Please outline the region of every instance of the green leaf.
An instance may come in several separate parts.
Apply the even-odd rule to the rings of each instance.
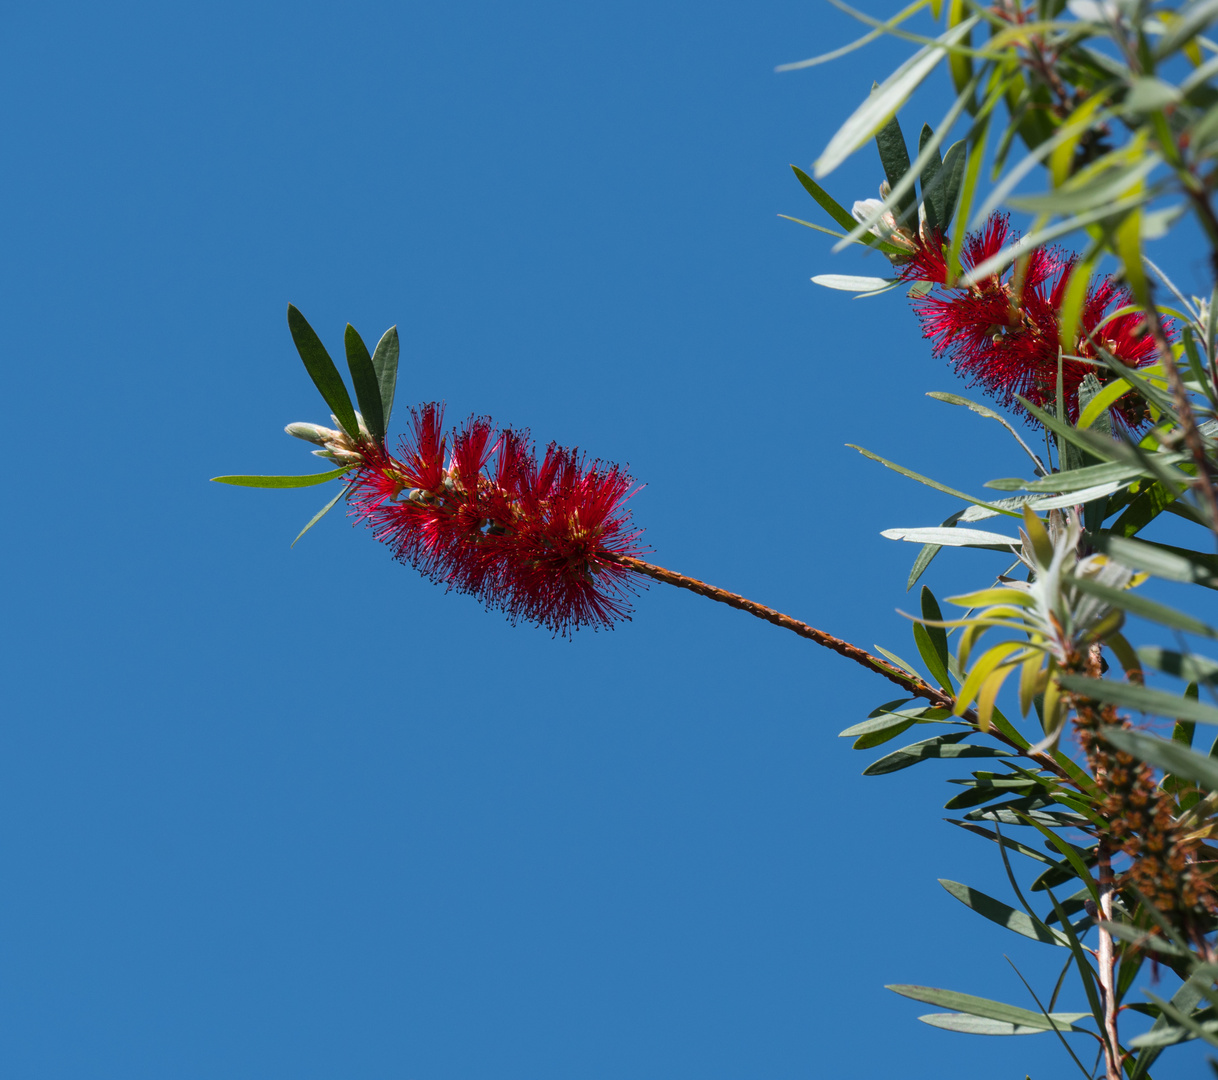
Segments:
[[[1137,651],[1140,660],[1145,665],[1181,678],[1188,682],[1205,683],[1212,686],[1218,686],[1218,661],[1195,654],[1184,654],[1154,646],[1139,647]]]
[[[915,679],[920,679],[920,676],[915,668],[905,660],[894,653],[875,644],[875,649],[884,657],[891,662],[894,666]]]
[[[1063,472],[1052,473],[1048,476],[1029,481],[1013,479],[987,482],[984,486],[1001,490],[1022,490],[1032,492],[1074,492],[1114,482],[1118,483],[1146,476],[1145,469],[1139,465],[1111,461]],[[1174,462],[1184,460],[1185,455],[1173,455]]]
[[[1120,195],[1143,179],[1163,161],[1158,154],[1149,153],[1116,166],[1090,178],[1084,183],[1071,187],[1064,187],[1042,195],[1012,195],[1005,201],[1012,207],[1033,214],[1063,214],[1083,211],[1115,201]]]
[[[1218,1024],[1210,1023],[1201,1023],[1177,1009],[1149,991],[1144,991],[1148,999],[1160,1007],[1163,1015],[1190,1032],[1192,1036],[1200,1038],[1211,1045],[1218,1046]]]
[[[888,539],[952,547],[976,547],[1001,550],[1019,549],[1021,543],[1019,539],[980,530],[960,528],[922,527],[920,528],[900,528],[882,530],[881,535]]]
[[[875,135],[875,139],[881,162],[890,188],[894,190],[909,170],[910,164],[907,145],[896,116],[894,114],[888,121]],[[910,220],[915,204],[914,192],[910,191],[899,200],[897,216],[898,220]],[[878,87],[873,87],[874,94]]]
[[[360,411],[369,433],[378,444],[383,444],[386,429],[378,379],[371,357],[361,337],[349,322],[345,329],[344,341],[347,359]]]
[[[1114,589],[1085,578],[1074,577],[1071,581],[1073,587],[1090,595],[1094,596],[1131,613],[1172,628],[1218,640],[1218,630],[1188,615],[1129,591]]]
[[[1114,727],[1110,729],[1102,729],[1101,734],[1106,741],[1137,758],[1171,774],[1194,782],[1211,791],[1218,791],[1218,760],[1190,749],[1177,742],[1162,739],[1142,733]]]
[[[808,68],[837,59],[869,43],[887,32],[891,32],[904,21],[927,6],[927,0],[916,0],[884,23],[865,19],[860,20],[875,28],[847,45],[802,61],[779,65],[775,68],[776,72],[786,72]],[[936,10],[933,17],[939,18]]]
[[[1137,495],[1108,531],[1112,534],[1128,538],[1136,534],[1177,499],[1177,495],[1159,482],[1142,483]]]
[[[850,448],[855,449],[865,456],[898,473],[934,489],[961,499],[974,505],[980,506],[1002,515],[1021,518],[1020,513],[992,503],[977,499],[965,493],[949,487],[888,460],[856,444],[845,444]]]
[[[289,303],[287,313],[289,328],[300,356],[312,380],[344,431],[353,439],[358,439],[360,434],[358,422],[346,388],[338,371],[321,341],[300,311],[293,305]]]
[[[925,760],[942,759],[1014,757],[1015,753],[984,745],[954,745],[971,733],[971,729],[961,732],[955,732],[935,737],[908,745],[887,755],[868,766],[862,773],[866,776],[882,775],[909,767]]]
[[[857,228],[859,222],[810,177],[801,169],[792,165],[792,170],[803,187],[830,216],[838,224],[850,232]],[[879,238],[868,232],[859,237],[861,241],[882,251],[886,254],[902,254],[902,249]]]
[[[1068,947],[1068,941],[1065,935],[1048,927],[1038,920],[1034,920],[1023,912],[966,885],[945,879],[939,879],[939,883],[953,896],[982,916],[1014,932],[1041,942],[1061,947]]]
[[[1034,860],[1057,868],[1062,865],[1036,850],[987,828],[970,822],[957,819],[944,819],[951,823]]]
[[[277,476],[261,475],[236,475],[213,477],[212,481],[238,486],[264,488],[302,488],[318,485],[337,478],[350,471],[349,466],[317,474]]]
[[[294,547],[296,542],[316,524],[351,490],[353,483],[349,483],[345,486],[319,511],[308,522],[292,542],[290,548]]]
[[[1143,686],[1106,679],[1093,679],[1080,676],[1060,676],[1060,682],[1065,688],[1088,697],[1138,711],[1162,716],[1173,719],[1218,724],[1218,707]]]
[[[1180,49],[1218,17],[1218,0],[1197,0],[1177,12],[1177,17],[1169,23],[1165,31],[1159,38],[1154,49],[1154,55],[1157,60],[1164,59]]]
[[[1059,421],[1054,414],[1041,409],[1026,399],[1016,395],[1016,399],[1028,413],[1047,427],[1050,431],[1071,444],[1106,461],[1115,461],[1126,460],[1125,456],[1121,454],[1122,446],[1088,431],[1080,431],[1070,424]],[[1021,486],[1025,481],[1019,480],[1011,482]],[[1001,486],[996,481],[986,486]]]
[[[963,139],[950,146],[944,156],[942,166],[935,181],[941,186],[940,207],[942,227],[945,234],[950,231],[952,220],[963,182],[966,160],[966,144]]]
[[[916,720],[907,719],[890,722],[887,726],[860,734],[852,745],[852,749],[869,749],[889,741],[902,733],[914,724]]]
[[[1153,1045],[1139,1046],[1141,1040],[1155,1040],[1164,1030],[1172,1027],[1171,1022],[1167,1016],[1161,1012],[1148,1032],[1131,1040],[1130,1046],[1142,1049],[1130,1074],[1130,1080],[1139,1080],[1154,1062],[1161,1052],[1161,1047]],[[1203,997],[1203,990],[1208,989],[1211,979],[1209,974],[1194,973],[1176,992],[1171,999],[1170,1005],[1182,1014],[1191,1015]]]
[[[1198,584],[1211,588],[1218,588],[1218,556],[1125,537],[1102,531],[1093,535],[1092,542],[1097,549],[1129,567],[1145,571],[1160,578]]]
[[[907,583],[907,591],[911,589],[928,567],[935,557],[942,549],[942,545],[926,544],[920,550],[911,569]]]
[[[971,411],[983,417],[995,420],[1003,426],[1016,440],[1033,461],[1043,470],[1044,466],[1040,459],[1023,439],[1013,425],[999,413],[984,405],[975,402],[956,394],[944,392],[927,392],[927,396],[949,404],[966,407]]]
[[[386,431],[390,420],[394,401],[399,359],[399,339],[396,325],[383,334],[372,355],[372,362],[377,377],[383,409],[383,419]]]
[[[1031,891],[1036,892],[1046,891],[1080,876],[1076,865],[1068,860],[1056,864],[1043,872],[1035,879],[1031,886]],[[1098,861],[1094,852],[1081,852],[1076,847],[1075,851],[1084,866],[1091,867]]]
[[[951,798],[943,805],[947,809],[956,810],[979,805],[1009,795],[1014,791],[1027,791],[1038,787],[1035,781],[1020,777],[988,777],[978,774],[974,774],[979,778],[970,780],[952,780],[948,782],[966,785],[966,790]]]
[[[927,669],[945,691],[952,693],[953,689],[949,673],[950,657],[946,633],[943,627],[914,623],[914,636],[919,652]],[[929,587],[923,586],[920,597],[922,617],[931,622],[943,622],[942,611]]]
[[[985,260],[966,275],[961,281],[961,285],[971,285],[1000,273],[1018,258],[1061,237],[1090,225],[1115,219],[1142,205],[1153,197],[1154,192],[1147,188],[1138,193],[1115,201],[1092,211],[1078,215],[1058,224],[1035,230],[1012,243],[998,253]]]
[[[881,130],[945,55],[946,47],[954,45],[964,38],[980,20],[974,14],[939,37],[936,44],[925,46],[907,60],[895,71],[858,107],[834,135],[816,162],[814,172],[818,178],[828,174]]]
[[[890,190],[877,207],[871,207],[853,231],[831,248],[835,254],[881,222],[885,214],[898,212],[903,199],[914,190],[916,179],[932,152],[936,152],[942,139],[942,132],[949,131],[972,98],[972,94],[981,78],[980,74],[974,76],[967,88],[958,95],[940,123],[940,133],[936,133],[928,143],[925,149],[911,165],[909,170],[899,184]]]
[[[812,197],[833,219],[836,223],[848,230],[853,230],[858,224],[850,212],[839,204],[818,184],[799,167],[792,165],[790,167],[801,184]]]
[[[1012,1036],[1042,1034],[1048,1030],[1045,1026],[1035,1027],[987,1018],[971,1016],[961,1013],[935,1013],[917,1017],[920,1021],[939,1028],[962,1033],[992,1036]],[[1050,1013],[1053,1020],[1060,1025],[1072,1025],[1077,1021],[1089,1018],[1089,1013]]]
[[[914,699],[901,699],[872,711],[867,720],[841,731],[838,737],[849,737],[858,739],[853,745],[853,749],[868,749],[887,741],[899,734],[915,723],[949,722],[958,723],[947,709],[922,706],[898,710],[894,707]]]
[[[1077,1020],[1088,1018],[1090,1014],[1050,1014],[1050,1020],[1041,1013],[979,997],[952,991],[916,985],[889,985],[884,987],[906,997],[929,1004],[943,1006],[969,1015],[1002,1021],[1014,1025],[1048,1032],[1056,1027],[1059,1031],[1088,1031],[1074,1025]]]
[[[901,279],[830,274],[814,275],[810,280],[814,283],[834,290],[865,294],[886,292],[901,285]]]
[[[1182,97],[1180,89],[1160,79],[1152,77],[1140,77],[1133,79],[1122,104],[1122,111],[1127,115],[1151,113],[1179,103]]]

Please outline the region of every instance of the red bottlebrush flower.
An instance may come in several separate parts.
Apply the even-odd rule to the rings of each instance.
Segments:
[[[442,407],[432,404],[414,410],[411,437],[402,441],[400,461],[390,456],[368,457],[356,476],[351,505],[399,559],[452,589],[478,596],[487,606],[541,624],[564,636],[581,626],[608,627],[629,615],[633,573],[614,557],[638,555],[638,531],[631,529],[625,505],[633,480],[617,467],[585,462],[577,453],[551,444],[539,466],[525,434],[506,430],[497,432],[488,418],[473,417],[452,438],[450,459],[442,460],[447,441],[440,431]]]
[[[1048,248],[1032,249],[1018,269],[992,275],[971,284],[948,287],[943,243],[919,240],[913,256],[902,268],[903,279],[933,282],[941,288],[915,302],[915,310],[936,355],[947,355],[958,373],[981,385],[1005,405],[1012,405],[1017,395],[1040,407],[1052,406],[1056,398],[1060,336],[1060,309],[1065,286],[1075,262]],[[1108,310],[1131,303],[1130,293],[1106,280],[1091,287],[1081,313],[1074,346],[1062,360],[1062,387],[1069,417],[1077,420],[1079,386],[1088,374],[1094,374],[1101,384],[1114,377],[1103,361],[1103,349],[1128,367],[1141,367],[1155,360],[1155,342],[1145,333],[1141,316],[1132,312],[1104,322]],[[1005,215],[994,214],[979,232],[966,238],[960,257],[966,275],[1016,239]],[[1110,410],[1131,428],[1145,420],[1142,402],[1134,395],[1125,395]]]
[[[632,573],[610,556],[637,554],[638,531],[631,531],[623,507],[633,480],[614,465],[604,469],[598,461],[586,466],[576,451],[550,445],[540,469],[521,471],[520,505],[524,508],[511,552],[513,592],[509,613],[547,625],[560,634],[580,625],[607,626],[628,615]]]

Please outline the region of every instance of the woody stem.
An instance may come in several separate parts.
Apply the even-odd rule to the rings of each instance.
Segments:
[[[696,579],[633,557],[602,551],[603,557],[659,582],[675,586],[746,612],[823,646],[886,678],[913,696],[922,698],[945,710],[954,711],[957,701],[954,695],[907,674],[889,662],[835,636],[759,603]],[[1064,768],[1049,754],[1043,751],[1034,752],[992,726],[989,735],[1071,784],[1075,783]],[[967,709],[961,714],[962,719],[974,725],[981,726],[975,710]]]
[[[1218,540],[1218,488],[1210,461],[1175,360],[1175,355],[1156,306],[1149,304],[1146,308],[1147,324],[1156,345],[1178,415],[1184,441],[1193,458],[1197,474],[1194,483],[1200,501],[1204,503],[1210,517],[1211,529]]]
[[[1098,929],[1097,959],[1099,988],[1104,1017],[1104,1049],[1106,1065],[1106,1080],[1121,1080],[1121,1068],[1117,1014],[1114,943],[1111,935],[1102,924]],[[1098,912],[1100,920],[1109,921],[1113,920],[1113,895],[1115,888],[1109,840],[1101,836],[1098,847],[1098,885],[1099,899]]]

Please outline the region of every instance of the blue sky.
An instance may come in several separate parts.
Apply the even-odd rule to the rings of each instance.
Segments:
[[[474,412],[625,464],[647,486],[632,502],[655,561],[763,601],[860,644],[911,653],[904,582],[915,549],[881,539],[882,527],[936,524],[956,507],[847,450],[851,441],[968,490],[1023,466],[998,427],[922,395],[962,387],[926,350],[900,293],[863,301],[813,287],[811,274],[883,272],[775,215],[815,213],[786,166],[804,166],[905,47],[880,45],[834,65],[778,76],[772,67],[847,41],[858,28],[826,4],[465,3],[427,4],[28,5],[6,17],[2,330],[9,359],[8,689],[0,767],[0,1061],[10,1077],[691,1078],[1062,1074],[1067,1063],[1049,1039],[985,1040],[932,1031],[884,982],[921,982],[1028,1004],[1002,952],[1043,981],[1058,958],[971,915],[935,883],[942,876],[1006,895],[991,849],[941,822],[950,766],[863,779],[868,760],[835,735],[893,696],[882,683],[794,636],[687,594],[653,586],[618,630],[557,641],[423,581],[335,513],[290,551],[287,546],[326,493],[255,492],[207,484],[219,472],[311,472],[314,461],[281,427],[327,414],[292,350],[283,310],[294,301],[337,354],[348,319],[370,340],[397,323],[404,348],[397,407],[443,398],[454,420]],[[930,573],[937,592],[982,585],[997,568],[985,553],[964,553]],[[828,179],[842,203],[875,194],[880,168],[868,151]],[[944,109],[942,84],[909,112],[908,131]],[[1205,265],[1181,259],[1182,285],[1201,288]]]

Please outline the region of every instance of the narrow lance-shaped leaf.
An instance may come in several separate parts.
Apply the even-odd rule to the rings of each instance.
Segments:
[[[325,516],[351,489],[354,484],[350,483],[342,488],[327,504],[312,517],[292,542],[290,547],[294,547],[296,542]]]
[[[824,177],[879,131],[942,59],[948,46],[954,45],[964,38],[980,20],[975,14],[939,37],[936,44],[926,46],[900,66],[869,98],[858,107],[834,135],[818,159],[814,170],[817,177]]]
[[[1018,539],[987,531],[958,528],[924,527],[920,528],[898,528],[882,530],[881,534],[885,538],[925,544],[930,543],[942,546],[959,547],[976,547],[1004,550],[1019,548],[1020,543]]]
[[[972,1016],[961,1013],[936,1013],[919,1016],[919,1021],[942,1029],[960,1033],[993,1036],[1018,1036],[1044,1034],[1047,1029],[1014,1024],[1004,1021]],[[1085,1013],[1051,1013],[1050,1015],[1058,1025],[1067,1025],[1086,1018],[1091,1014]]]
[[[353,439],[359,438],[359,426],[348,392],[338,371],[320,339],[300,311],[289,303],[287,312],[288,324],[295,344],[308,373],[342,428]]]
[[[1190,698],[1183,698],[1146,687],[1135,686],[1131,683],[1119,683],[1107,678],[1086,678],[1076,675],[1061,676],[1062,686],[1076,694],[1082,694],[1098,701],[1108,701],[1112,704],[1177,720],[1189,720],[1201,723],[1218,723],[1218,708]]]
[[[399,339],[397,327],[393,326],[383,334],[372,355],[372,362],[378,381],[383,412],[384,424],[387,432],[391,417],[395,394],[399,360]]]
[[[283,489],[308,487],[322,484],[339,477],[350,471],[350,467],[345,467],[318,474],[294,475],[234,475],[213,477],[211,481],[237,486]]]
[[[859,224],[848,210],[839,204],[818,184],[801,169],[792,164],[791,169],[803,187],[813,198],[833,219],[837,223],[849,232],[853,232]],[[903,254],[902,249],[879,238],[867,231],[859,237],[861,241],[888,254]]]
[[[939,736],[906,746],[889,754],[873,763],[864,770],[863,775],[869,776],[886,774],[914,765],[921,761],[933,759],[982,758],[1001,758],[1017,756],[1011,752],[990,746],[973,744],[955,745],[972,732],[964,731]]]
[[[922,207],[926,218],[926,224],[932,233],[944,231],[944,224],[946,217],[943,213],[941,185],[936,184],[943,162],[938,152],[934,151],[929,156],[921,172]],[[933,138],[933,131],[928,124],[924,124],[920,135],[919,144],[920,151],[924,150],[928,141]]]
[[[383,443],[386,429],[378,378],[369,353],[361,337],[351,324],[347,324],[344,339],[347,361],[362,416],[370,434],[378,444]]]
[[[907,145],[895,114],[876,134],[875,139],[881,161],[889,186],[895,189],[910,168],[910,162]],[[897,219],[904,220],[908,219],[915,207],[915,193],[911,190],[899,200]],[[875,94],[879,88],[874,85],[871,93]]]
[[[890,990],[907,997],[930,1004],[947,1007],[969,1015],[1002,1021],[1022,1027],[1029,1027],[1050,1032],[1054,1027],[1063,1031],[1088,1031],[1076,1026],[1074,1022],[1089,1014],[1058,1014],[1047,1020],[1044,1014],[999,1002],[958,992],[923,986],[897,984],[885,986]]]
[[[1102,731],[1103,737],[1117,748],[1170,774],[1195,782],[1207,790],[1218,791],[1218,759],[1203,755],[1176,742],[1161,739],[1142,733],[1113,727]]]
[[[1136,651],[1141,661],[1148,666],[1184,679],[1189,682],[1204,683],[1218,687],[1218,660],[1194,654],[1184,654],[1154,646],[1143,646]]]
[[[950,657],[946,633],[944,627],[914,623],[914,636],[921,656],[928,670],[943,689],[951,693],[952,687],[949,673]],[[943,621],[942,611],[929,587],[923,586],[920,597],[922,617],[932,623]]]
[[[1212,588],[1218,588],[1218,557],[1211,553],[1196,552],[1100,532],[1094,535],[1093,543],[1095,547],[1123,564],[1166,579],[1199,584]]]
[[[1085,578],[1073,578],[1072,583],[1074,588],[1106,601],[1131,613],[1172,628],[1218,640],[1218,630],[1184,613],[1135,593],[1114,589]]]
[[[865,456],[900,474],[934,489],[1005,516],[1020,517],[1019,513],[1008,508],[978,499],[954,488],[949,487],[888,460],[856,444],[845,444],[849,447],[857,450]]]
[[[935,185],[941,185],[941,191],[938,196],[940,204],[941,226],[945,234],[949,231],[963,183],[966,163],[967,147],[963,139],[953,144],[944,155],[942,167],[936,178]],[[930,194],[935,197],[936,193],[932,186]]]

